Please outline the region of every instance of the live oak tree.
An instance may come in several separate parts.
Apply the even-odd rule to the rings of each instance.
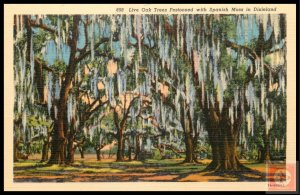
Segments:
[[[161,65],[166,65],[172,74],[173,67],[172,62],[175,56],[180,55],[181,60],[193,71],[192,77],[196,92],[199,105],[205,118],[203,122],[208,133],[213,155],[213,161],[206,169],[219,170],[228,170],[242,169],[243,167],[238,160],[236,150],[237,143],[242,123],[247,119],[250,126],[253,130],[253,114],[254,110],[259,110],[264,119],[266,126],[265,130],[267,136],[270,128],[273,124],[274,110],[276,109],[273,104],[268,104],[269,100],[265,93],[276,84],[284,93],[285,83],[285,69],[286,65],[285,56],[285,15],[267,16],[220,16],[216,15],[204,16],[185,15],[187,16],[175,16],[167,18],[160,18],[158,28],[158,33],[165,32],[159,35],[158,45],[161,50],[160,57],[166,60]],[[261,89],[260,93],[254,93],[253,84],[255,79],[259,80]],[[179,81],[189,77],[189,73],[183,76],[175,73]],[[273,55],[270,63],[266,62],[267,55]],[[182,55],[176,53],[173,48],[178,48]],[[274,62],[274,60],[279,59],[280,63]],[[173,80],[177,80],[175,76]]]
[[[49,163],[58,163],[62,164],[66,162],[66,146],[68,137],[72,138],[74,135],[67,136],[71,122],[68,110],[68,101],[72,101],[71,92],[74,86],[82,83],[74,78],[80,76],[80,69],[84,66],[81,62],[91,55],[93,56],[94,49],[109,41],[103,34],[94,40],[92,35],[88,40],[88,29],[92,20],[88,16],[84,17],[76,15],[72,16],[50,16],[39,18],[39,16],[17,16],[16,23],[17,35],[21,37],[20,40],[24,40],[26,47],[22,47],[24,54],[20,51],[19,63],[23,63],[20,68],[22,77],[20,79],[22,83],[24,79],[24,70],[29,63],[31,67],[30,71],[31,79],[30,89],[34,89],[36,85],[37,93],[32,92],[31,97],[44,106],[48,107],[49,115],[54,122],[51,146],[51,155]],[[107,55],[106,50],[98,55]],[[79,42],[85,39],[84,43],[80,45]],[[18,102],[24,104],[23,98]],[[106,21],[105,17],[98,20]],[[97,104],[99,99],[94,98]],[[23,56],[25,60],[21,61]],[[33,42],[34,39],[38,42]]]

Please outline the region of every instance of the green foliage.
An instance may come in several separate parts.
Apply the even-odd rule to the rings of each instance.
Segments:
[[[249,49],[254,50],[255,50],[255,49],[257,46],[257,38],[253,38],[253,39],[247,42],[246,45]]]
[[[100,62],[102,61],[98,60],[92,60],[94,61],[89,61],[89,64],[88,62],[87,66],[89,69],[97,68],[98,69],[100,65]]]
[[[269,64],[271,64],[271,57],[269,56],[265,56],[263,60],[264,60],[264,63]]]
[[[99,73],[101,77],[105,77],[107,73],[107,69],[104,63],[100,65],[99,65],[98,69],[98,73]]]
[[[145,82],[146,78],[145,74],[143,73],[139,73],[138,78],[138,84],[143,84],[141,83]]]
[[[263,135],[265,131],[265,127],[266,128],[264,120],[263,120],[261,115],[255,114],[254,131],[254,133],[253,133],[255,136],[248,135],[248,144],[250,148],[251,149],[253,150],[258,147],[265,147],[264,138],[263,140]]]
[[[207,85],[205,86],[207,91],[209,92],[207,93],[214,94],[215,93],[215,89],[214,85],[213,80],[207,80],[205,84]]]
[[[47,40],[49,40],[51,38],[49,33],[45,31],[41,30],[37,31],[39,32],[33,34],[33,47],[34,53],[38,53],[40,52],[42,48],[46,46]]]
[[[233,16],[221,16],[219,20],[214,20],[213,23],[213,28],[216,33],[220,36],[222,36],[228,39],[234,39],[236,36],[236,21],[231,17]]]
[[[67,66],[64,62],[60,60],[56,60],[53,65],[54,66],[52,66],[55,71],[61,73],[65,73],[66,72],[66,68]]]
[[[241,84],[243,84],[247,78],[247,73],[246,75],[247,69],[246,65],[242,63],[237,69],[238,70],[234,73],[236,73],[234,77],[235,82]]]
[[[273,161],[274,160],[282,160],[286,159],[286,150],[284,149],[279,151],[273,150],[270,151],[270,155]]]
[[[175,62],[178,69],[179,71],[180,69],[180,72],[181,76],[186,75],[184,74],[188,72],[192,70],[190,68],[184,60],[182,54],[181,55],[177,57]]]
[[[230,55],[228,55],[225,47],[221,47],[221,53],[218,65],[219,66],[219,70],[229,70],[231,66],[232,67],[236,66],[236,60]]]
[[[152,159],[157,160],[161,160],[162,158],[162,157],[158,149],[154,149],[153,152],[153,154]]]
[[[131,91],[135,89],[135,77],[134,73],[130,72],[131,73],[127,74],[126,85],[126,89],[129,91]]]
[[[241,151],[239,151],[238,152],[240,155],[240,157],[238,158],[243,159],[254,161],[256,161],[258,156],[258,150],[253,149],[251,150],[243,151],[241,154]],[[238,149],[240,150],[240,148]]]
[[[22,51],[22,50],[25,46],[27,39],[27,38],[24,33],[23,36],[17,39],[15,43],[15,46],[18,46],[21,51]],[[17,51],[13,53],[16,55],[19,55],[19,52],[18,53]],[[14,58],[17,59],[18,59],[17,56]]]
[[[101,128],[112,130],[116,129],[115,128],[113,113],[111,112],[109,113],[102,119],[101,124]]]
[[[167,150],[166,148],[165,152],[165,156],[163,156],[167,159],[174,159],[178,158],[177,154],[171,150]]]
[[[50,128],[50,127],[52,123],[52,122],[47,120],[43,120],[38,116],[37,116],[31,115],[33,116],[28,116],[27,125],[29,127],[38,128],[36,127],[44,126],[48,128]]]

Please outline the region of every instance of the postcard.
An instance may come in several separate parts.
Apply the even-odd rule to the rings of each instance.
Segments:
[[[161,190],[194,190],[208,191],[212,190],[271,191],[296,191],[296,5],[290,4],[215,4],[159,5],[155,4],[117,5],[15,5],[11,4],[4,7],[5,29],[4,39],[5,43],[5,88],[4,143],[5,163],[5,190],[12,191],[23,190]]]

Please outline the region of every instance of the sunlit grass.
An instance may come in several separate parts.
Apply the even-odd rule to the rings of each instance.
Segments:
[[[86,173],[120,173],[124,172],[124,171],[120,169],[106,168],[97,168],[99,169],[93,168],[84,168],[79,170],[81,171],[79,172]]]
[[[25,160],[27,161],[22,161],[16,162],[14,163],[14,167],[24,167],[39,166],[46,164],[44,163],[40,163],[39,161],[29,160]]]
[[[143,165],[143,162],[139,161],[130,161],[126,162],[114,162],[111,164],[120,165],[133,165],[131,166],[138,165]]]
[[[178,164],[182,162],[183,162],[184,159],[167,159],[159,160],[151,159],[147,159],[145,162],[145,163],[150,164],[156,164],[163,165],[174,164]]]
[[[78,168],[71,166],[64,166],[56,165],[52,165],[50,166],[38,167],[37,166],[36,171],[78,171]]]

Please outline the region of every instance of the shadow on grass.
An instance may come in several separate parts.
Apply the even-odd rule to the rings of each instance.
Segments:
[[[201,177],[207,177],[208,181],[215,182],[225,182],[223,181],[230,182],[235,182],[242,181],[253,182],[257,182],[262,181],[260,182],[266,181],[266,177],[265,173],[260,172],[256,170],[250,169],[246,169],[248,170],[231,171],[225,170],[227,171],[203,171],[205,170],[192,172],[182,174],[178,177],[173,180],[179,181],[182,179],[186,178],[191,175],[196,174],[201,174]],[[216,179],[213,179],[217,176],[217,177],[220,177]],[[211,179],[208,178],[212,177],[211,178]]]
[[[245,170],[241,171],[225,171],[209,172],[203,175],[206,176],[220,176],[225,178],[224,181],[229,181],[225,179],[227,178],[234,178],[238,179],[235,181],[247,181],[251,182],[251,181],[255,182],[260,181],[265,181],[265,174],[255,170]],[[213,181],[223,181],[221,180],[210,180]]]
[[[13,180],[16,182],[101,182],[150,182],[174,182],[187,181],[195,175],[199,178],[190,180],[201,182],[202,181],[265,181],[266,177],[265,174],[257,170],[252,169],[239,171],[221,171],[213,172],[203,171],[208,164],[188,163],[182,163],[182,161],[176,160],[150,160],[143,162],[138,161],[112,162],[92,162],[76,161],[76,163],[72,165],[58,165],[54,166],[36,162],[26,162],[18,164],[14,167],[14,171],[24,171],[24,173],[17,173],[18,178]],[[122,170],[119,172],[113,172],[117,170]],[[102,173],[101,169],[105,169]],[[26,173],[27,169],[30,173]],[[83,170],[85,169],[92,169],[90,170]],[[115,170],[108,170],[110,169],[117,169]]]
[[[15,165],[14,169],[15,171],[19,171],[32,169],[41,168],[47,167],[51,167],[53,165],[46,164],[42,164],[36,163],[38,164],[25,166],[17,167]]]

